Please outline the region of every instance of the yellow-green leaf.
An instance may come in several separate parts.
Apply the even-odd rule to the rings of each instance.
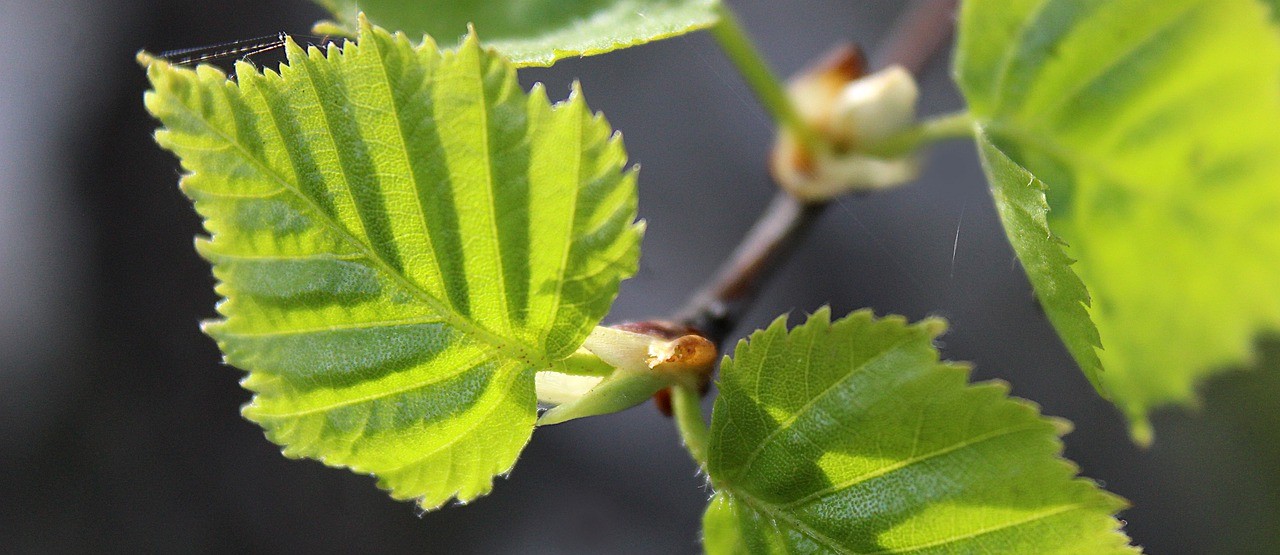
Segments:
[[[163,124],[156,140],[179,157],[185,170],[182,187],[204,219],[210,238],[197,241],[200,253],[213,263],[223,319],[205,325],[231,363],[250,372],[242,383],[255,394],[243,415],[260,424],[290,457],[307,457],[372,475],[396,498],[416,498],[423,507],[435,507],[454,497],[465,502],[491,490],[493,476],[507,472],[530,437],[536,414],[533,374],[572,354],[608,310],[621,280],[635,271],[641,230],[635,223],[634,173],[622,171],[626,162],[621,140],[576,92],[564,103],[551,105],[540,86],[528,95],[519,87],[512,64],[468,40],[455,52],[440,52],[431,41],[415,48],[407,38],[364,25],[357,41],[319,51],[288,44],[288,64],[264,74],[240,62],[234,82],[212,67],[182,68],[142,55],[154,90],[146,93],[146,106]]]
[[[1148,410],[1167,403],[1191,404],[1198,379],[1249,359],[1257,332],[1280,327],[1280,123],[1280,38],[1263,3],[1255,0],[967,0],[961,12],[956,76],[978,123],[980,149],[1006,230],[1048,315],[1074,357],[1095,385],[1127,413],[1138,441],[1151,441]]]

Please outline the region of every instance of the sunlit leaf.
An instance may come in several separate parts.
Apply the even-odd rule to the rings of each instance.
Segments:
[[[1007,388],[1000,383],[966,384],[967,368],[940,362],[931,342],[944,326],[938,320],[910,326],[898,318],[877,319],[862,311],[832,323],[825,308],[788,333],[783,318],[738,345],[732,359],[724,362],[711,427],[709,474],[716,493],[704,519],[705,541],[709,553],[1133,553],[1113,516],[1125,503],[1075,475],[1075,467],[1059,457],[1066,423],[1041,417],[1033,404],[1007,397]]]
[[[491,490],[493,476],[509,471],[531,434],[536,414],[533,373],[573,354],[608,309],[622,279],[635,271],[641,230],[634,223],[636,194],[621,142],[601,117],[590,114],[580,93],[553,107],[540,87],[527,95],[519,86],[512,65],[468,39],[457,52],[441,53],[431,42],[415,49],[407,38],[365,26],[357,42],[306,52],[290,42],[287,65],[263,74],[245,62],[238,65],[235,82],[211,67],[178,68],[143,55],[154,90],[146,94],[146,107],[164,124],[156,139],[179,156],[186,173],[181,188],[193,200],[211,237],[197,241],[200,253],[214,264],[223,319],[206,325],[231,364],[250,371],[243,384],[256,395],[243,411],[292,457],[307,457],[375,476],[396,498],[414,498],[430,509],[454,497],[465,502]]]
[[[337,21],[336,30],[354,29],[358,15],[362,11],[375,24],[402,31],[414,36],[429,34],[446,45],[466,33],[468,24],[472,24],[487,45],[500,51],[519,66],[548,66],[560,59],[598,54],[675,36],[711,26],[717,21],[716,8],[719,0],[315,0],[333,13]]]
[[[956,73],[978,123],[980,148],[1006,230],[1051,321],[1088,377],[1131,418],[1135,439],[1148,443],[1152,437],[1146,414],[1155,405],[1192,402],[1197,379],[1247,360],[1257,332],[1280,325],[1280,100],[1280,40],[1266,7],[1256,0],[969,0],[962,5]]]

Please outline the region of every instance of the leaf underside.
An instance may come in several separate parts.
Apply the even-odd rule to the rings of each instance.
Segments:
[[[717,0],[315,0],[334,14],[340,27],[354,29],[361,10],[375,24],[402,31],[412,36],[427,34],[449,45],[453,38],[464,36],[470,23],[489,47],[495,48],[520,66],[548,66],[564,58],[599,54],[680,35],[711,26],[717,21]]]
[[[1257,333],[1280,326],[1280,131],[1280,43],[1266,7],[1256,0],[968,0],[961,13],[956,65],[957,79],[977,120],[980,150],[1007,233],[1047,313],[1071,353],[1095,385],[1126,412],[1139,442],[1152,440],[1146,412],[1160,404],[1193,402],[1195,382],[1211,373],[1249,360]]]
[[[580,93],[553,107],[540,86],[528,95],[520,88],[512,65],[469,40],[455,52],[439,52],[431,41],[421,46],[365,24],[356,42],[305,51],[290,41],[287,64],[264,74],[242,61],[233,82],[213,67],[177,68],[142,54],[153,88],[144,99],[148,110],[163,123],[155,138],[178,156],[187,173],[180,184],[204,219],[210,238],[197,241],[198,252],[213,263],[222,319],[205,325],[231,364],[250,371],[242,384],[256,395],[243,412],[291,457],[306,457],[376,476],[395,498],[416,498],[423,507],[436,507],[453,497],[465,502],[491,490],[493,476],[509,471],[530,436],[536,414],[533,373],[573,353],[609,309],[620,280],[634,273],[641,233],[635,223],[635,173],[622,171],[626,152],[605,121],[589,112]]]
[[[788,333],[784,317],[737,346],[733,358],[724,361],[712,420],[708,472],[717,492],[703,520],[708,553],[1134,553],[1113,515],[1125,502],[1074,476],[1076,467],[1061,458],[1058,435],[1067,424],[1041,417],[1033,404],[1007,397],[1007,387],[998,383],[967,385],[967,367],[939,362],[931,341],[943,327],[936,322],[909,326],[900,318],[877,319],[863,311],[834,322],[825,308]]]

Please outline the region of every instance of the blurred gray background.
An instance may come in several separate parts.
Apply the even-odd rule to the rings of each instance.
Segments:
[[[193,0],[0,0],[8,31],[0,35],[0,552],[130,552],[696,553],[706,490],[666,418],[647,405],[625,413],[538,430],[511,477],[474,504],[425,515],[375,489],[372,479],[306,461],[288,461],[237,410],[249,398],[196,323],[213,315],[212,275],[190,246],[200,223],[176,187],[178,164],[149,139],[155,124],[142,110],[143,73],[132,60],[137,49],[157,51],[289,31],[305,33],[322,12],[304,0],[202,2]],[[1016,393],[1077,424],[1066,440],[1068,457],[1135,506],[1124,513],[1131,536],[1154,553],[1280,553],[1279,359],[1273,347],[1260,372],[1233,374],[1209,384],[1199,413],[1176,410],[1158,413],[1156,446],[1144,451],[1129,443],[1120,415],[1089,388],[1041,314],[1002,233],[971,145],[959,141],[936,148],[921,182],[886,194],[839,201],[769,285],[738,336],[785,312],[800,315],[829,303],[838,314],[864,307],[915,317],[942,315],[953,323],[943,354],[976,363],[975,379],[1007,379]],[[764,160],[772,138],[770,122],[706,34],[694,35],[521,74],[562,98],[579,78],[590,102],[624,132],[632,159],[641,164],[641,214],[649,223],[641,272],[625,284],[611,321],[668,315],[715,269],[772,196]],[[880,0],[730,0],[777,70],[788,75],[840,40],[854,40],[873,49],[904,5]],[[923,113],[955,111],[962,103],[940,57],[921,80]]]

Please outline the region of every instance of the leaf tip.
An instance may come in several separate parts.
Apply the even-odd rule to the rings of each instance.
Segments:
[[[242,418],[257,423],[259,422],[258,411],[260,407],[256,404],[257,400],[256,395],[252,400],[241,405],[239,412]],[[242,384],[248,382],[251,374],[242,380]]]
[[[791,315],[789,311],[780,315],[774,319],[766,329],[757,332],[752,335],[770,333],[780,333],[785,334],[787,331],[787,325]]]
[[[1070,421],[1064,418],[1053,416],[1046,415],[1042,416],[1053,426],[1055,432],[1059,437],[1067,435],[1074,431],[1074,424]]]
[[[169,131],[164,128],[158,128],[152,134],[152,138],[155,143],[163,148],[167,148]],[[156,110],[152,108],[153,101],[156,97],[155,91],[148,91],[144,96],[144,103],[149,111],[154,114]],[[182,181],[180,179],[179,186],[181,188]]]
[[[285,51],[287,59],[292,63],[299,57],[304,57],[313,52],[321,52],[314,45],[304,49],[301,45],[297,43],[291,35],[283,34]]]
[[[154,63],[161,61],[161,59],[145,50],[139,50],[135,56],[136,61],[144,68],[149,68]]]
[[[1132,441],[1141,448],[1146,449],[1150,448],[1154,441],[1154,429],[1148,417],[1144,414],[1130,416],[1130,436]]]
[[[185,68],[175,68],[164,58],[141,49],[135,56],[135,60],[145,71],[153,89],[159,89],[162,82],[166,81],[166,74],[173,74],[179,71],[183,71]]]
[[[481,49],[480,40],[474,24],[470,22],[467,25],[467,31],[460,49],[468,48]]]
[[[549,96],[546,90],[546,85],[542,82],[535,82],[531,87],[528,93],[532,102],[541,106],[546,106],[550,105]]]
[[[566,102],[569,106],[579,107],[585,111],[589,111],[586,104],[585,94],[580,80],[575,79],[570,86],[570,92]]]
[[[219,350],[224,353],[222,363],[229,364],[225,349],[220,338],[222,335],[221,331],[226,322],[222,319],[209,319],[200,321],[199,328],[202,333],[211,338],[219,345]]]
[[[209,238],[202,236],[196,236],[193,241],[195,250],[203,259],[208,260],[215,255],[212,242]]]
[[[945,334],[949,329],[949,324],[947,320],[941,317],[931,316],[920,321],[917,325],[920,329],[924,330],[931,338],[936,338]]]
[[[236,82],[243,84],[251,81],[260,74],[264,74],[270,69],[265,69],[260,72],[259,69],[250,62],[246,60],[237,60],[234,65],[234,72],[236,76]],[[288,55],[292,56],[292,52]]]
[[[832,328],[841,325],[844,321],[854,317],[852,314],[844,318],[839,318],[833,324],[831,307],[824,304],[812,312],[803,316],[803,321],[799,324],[795,326],[789,331],[786,328],[787,320],[783,320],[783,328],[780,332],[785,335],[789,335],[802,330],[807,333],[824,334],[830,332]]]

